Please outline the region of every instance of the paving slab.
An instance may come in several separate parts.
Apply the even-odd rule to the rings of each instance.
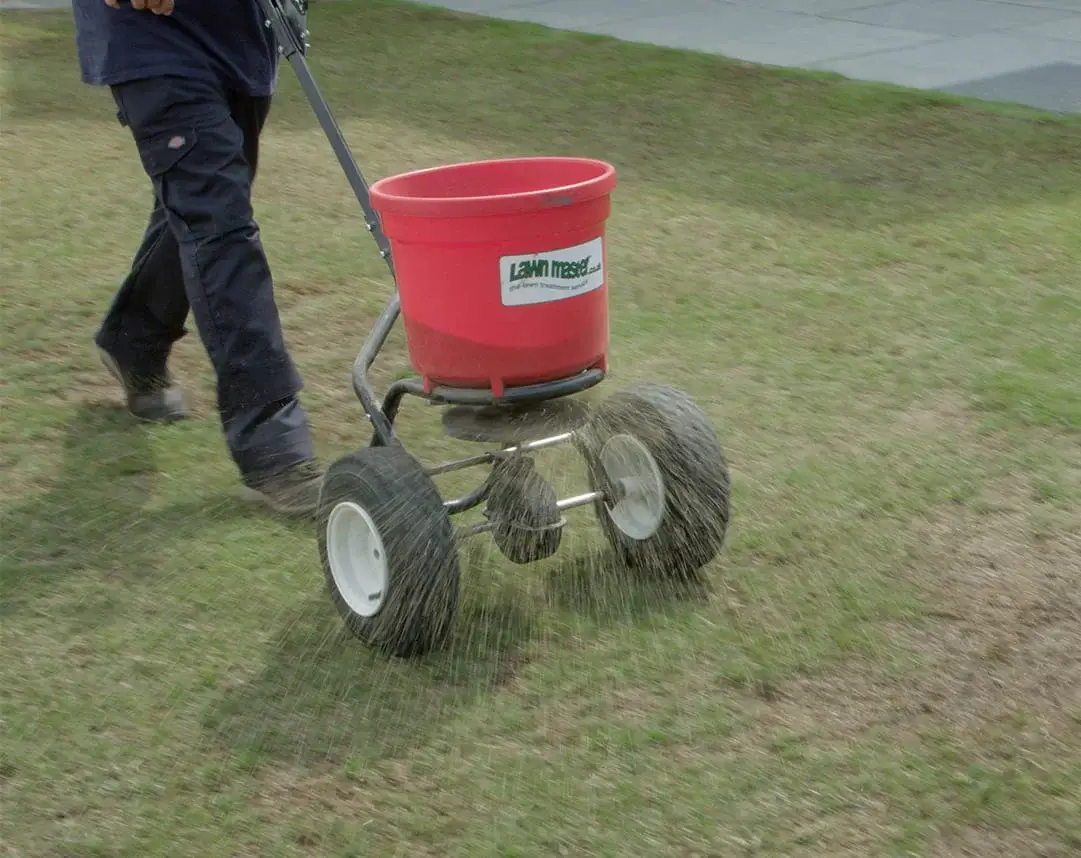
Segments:
[[[873,25],[917,31],[947,37],[962,37],[1026,26],[1064,22],[1076,14],[1063,9],[983,0],[900,0],[887,4],[832,13],[833,17]]]
[[[1014,35],[1054,40],[1081,41],[1081,13],[1066,19],[1044,24],[1022,27],[1012,31]]]
[[[1081,112],[1081,65],[1065,63],[1053,63],[949,87],[949,91],[955,94],[982,99],[1002,100],[1029,105],[1056,112]]]
[[[605,27],[605,33],[623,39],[671,47],[718,53],[721,42],[752,41],[815,22],[815,17],[804,14],[743,4],[713,1],[701,9],[676,12],[667,2],[654,4],[649,12],[637,17],[614,22]]]
[[[547,0],[523,6],[505,5],[515,0],[502,0],[504,8],[494,7],[488,14],[492,17],[542,24],[553,28],[608,35],[612,35],[612,28],[623,22],[649,20],[656,12],[657,7],[656,0]],[[717,0],[667,0],[665,16],[682,15],[696,16],[705,13],[717,5]],[[463,3],[478,2],[482,0],[457,0]]]
[[[1075,12],[1081,12],[1081,0],[991,0],[995,2],[1008,3],[1012,5],[1030,6],[1054,9]]]
[[[917,46],[865,55],[861,57],[826,61],[812,66],[860,79],[883,81],[911,87],[949,91],[951,87],[999,77],[1054,63],[1081,64],[1081,43],[1019,36],[1008,33],[986,33],[966,37],[939,41]]]
[[[937,40],[936,36],[914,31],[843,21],[810,18],[793,25],[748,38],[731,40],[725,38],[717,44],[717,53],[746,61],[770,65],[807,67],[833,60],[870,54],[930,43]]]
[[[755,5],[760,7],[812,15],[825,15],[857,9],[888,5],[897,0],[760,0]]]

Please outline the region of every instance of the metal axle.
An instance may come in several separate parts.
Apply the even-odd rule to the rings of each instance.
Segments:
[[[528,442],[494,451],[490,451],[459,460],[448,462],[426,469],[426,473],[432,477],[461,470],[479,465],[494,463],[500,459],[520,453],[529,452],[563,444],[571,440],[574,436],[574,432],[567,432],[532,442]]]
[[[606,495],[603,491],[596,491],[573,496],[557,502],[557,509],[561,512],[593,503],[598,500],[605,499]],[[491,522],[483,522],[468,527],[458,528],[457,535],[460,540],[491,531],[495,525]],[[561,526],[566,522],[562,521],[558,525]]]

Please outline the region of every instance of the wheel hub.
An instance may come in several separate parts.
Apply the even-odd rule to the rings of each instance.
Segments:
[[[367,511],[352,501],[342,501],[333,508],[327,520],[326,531],[326,542],[329,567],[340,594],[351,610],[361,617],[368,618],[375,616],[382,609],[388,584],[388,569],[386,551],[376,525]]]
[[[613,488],[615,497],[606,504],[608,514],[613,523],[624,535],[638,541],[649,539],[658,531],[664,518],[666,493],[664,479],[656,460],[646,447],[630,434],[619,434],[611,437],[601,449],[600,461],[608,482]]]

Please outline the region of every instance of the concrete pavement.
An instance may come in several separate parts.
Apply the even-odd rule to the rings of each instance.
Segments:
[[[1001,101],[1010,101],[1061,112],[1081,112],[1081,0],[440,0],[424,0],[429,4],[459,11],[673,47],[709,52],[750,62],[837,72],[846,76]],[[70,6],[70,0],[0,0],[0,9],[59,8]]]
[[[425,1],[445,8],[672,47],[708,52],[750,62],[837,72],[848,77],[943,91],[992,100],[1011,101],[1056,111],[1081,112],[1081,0],[440,0]]]

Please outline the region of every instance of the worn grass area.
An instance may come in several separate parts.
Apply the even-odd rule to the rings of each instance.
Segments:
[[[734,474],[734,530],[706,594],[672,593],[626,580],[598,552],[588,514],[574,516],[576,544],[537,568],[508,567],[481,541],[468,548],[464,613],[451,652],[418,664],[383,662],[345,638],[324,594],[311,530],[249,515],[233,498],[235,481],[212,410],[211,378],[195,335],[180,344],[176,366],[197,399],[203,419],[159,431],[130,425],[90,349],[90,336],[137,242],[149,204],[147,186],[106,94],[79,85],[68,15],[6,14],[3,20],[2,440],[4,533],[0,853],[21,858],[189,856],[505,856],[1069,856],[1081,850],[1081,130],[1077,122],[975,108],[924,94],[774,73],[693,55],[371,2],[314,6],[314,67],[370,176],[459,159],[548,152],[603,156],[622,174],[610,228],[614,388],[635,378],[671,381],[696,396],[726,440]],[[348,385],[348,365],[389,287],[332,156],[287,71],[267,139],[258,203],[289,339],[308,382],[307,400],[328,460],[368,437]],[[450,452],[430,410],[410,405],[403,416],[406,441],[431,460]],[[405,366],[400,341],[384,361],[384,379]]]

